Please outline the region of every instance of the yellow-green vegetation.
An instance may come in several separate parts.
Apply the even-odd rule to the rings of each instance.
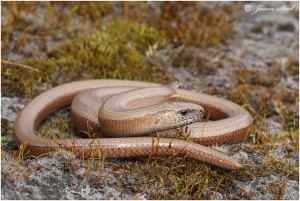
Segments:
[[[238,87],[233,88],[228,91],[229,99],[241,105],[245,104],[254,108],[249,108],[258,119],[263,122],[265,118],[273,115],[277,116],[276,120],[280,121],[282,124],[282,129],[285,130],[297,129],[297,125],[299,125],[299,119],[295,118],[296,108],[297,102],[299,102],[299,93],[296,91],[288,88],[279,83],[280,76],[278,72],[273,74],[264,72],[258,70],[256,71],[242,69],[237,71]]]
[[[155,29],[144,24],[138,24],[122,20],[118,20],[111,23],[98,32],[84,37],[71,40],[62,43],[48,53],[48,57],[44,59],[24,59],[19,62],[28,66],[33,66],[35,70],[31,70],[17,65],[12,69],[10,64],[4,65],[3,71],[4,77],[18,83],[22,83],[22,85],[12,85],[13,88],[21,93],[25,90],[26,96],[32,96],[30,89],[33,83],[38,84],[44,82],[57,84],[79,79],[97,78],[130,79],[153,81],[161,80],[161,74],[157,71],[157,67],[151,66],[147,59],[147,51],[156,51],[156,49],[162,47],[166,42],[163,36]]]
[[[68,139],[76,137],[77,136],[72,133],[76,132],[74,126],[71,122],[70,112],[70,108],[66,108],[58,111],[48,117],[46,121],[45,121],[40,125],[38,130],[37,133],[40,137],[56,139]]]
[[[41,40],[39,48],[43,51],[47,51],[47,36],[59,41],[68,38],[73,38],[69,41],[64,41],[44,56],[32,57],[34,53],[25,53],[27,58],[12,62],[5,58],[2,62],[2,72],[3,84],[18,95],[34,96],[40,92],[38,87],[45,83],[53,85],[64,83],[72,80],[88,78],[112,78],[144,80],[161,82],[163,79],[167,80],[170,76],[160,66],[156,66],[147,59],[146,53],[157,55],[157,50],[169,43],[176,45],[181,44],[189,46],[199,46],[203,47],[218,44],[231,36],[234,19],[230,14],[232,8],[222,6],[215,12],[210,12],[208,7],[197,3],[178,3],[174,2],[162,3],[161,8],[161,14],[153,15],[149,14],[152,8],[141,2],[134,3],[128,2],[114,4],[110,2],[99,3],[85,2],[53,2],[49,3],[43,2],[7,2],[6,6],[8,10],[2,11],[10,13],[8,22],[2,26],[5,30],[2,37],[4,53],[8,54],[8,43],[13,37],[13,30],[19,30],[34,34],[36,37],[23,36],[16,39],[14,44],[16,51],[22,54],[28,50],[27,46],[24,51],[22,47],[29,43],[35,43],[35,40]],[[33,15],[43,15],[44,21],[34,20]],[[115,17],[116,10],[120,10],[119,16]],[[80,26],[75,26],[78,21]],[[73,21],[77,16],[77,22]],[[54,24],[50,19],[55,20]],[[117,20],[121,18],[126,20]]]
[[[213,74],[216,70],[215,66],[205,66],[206,60],[194,50],[220,44],[232,36],[232,27],[236,18],[232,14],[236,6],[219,5],[211,10],[207,4],[188,2],[163,2],[154,8],[143,2],[42,2],[9,2],[4,10],[7,19],[2,28],[2,69],[1,82],[3,94],[12,94],[31,98],[48,88],[74,80],[98,78],[130,79],[160,82],[168,80],[171,76],[163,64],[160,50],[164,48],[177,48],[180,44],[183,48],[169,62],[176,66],[189,67],[190,61],[199,56],[195,66],[201,66],[206,74]],[[127,182],[126,188],[136,193],[146,193],[149,199],[210,199],[207,189],[226,195],[234,182],[249,182],[260,176],[264,177],[274,173],[292,180],[299,180],[299,164],[288,161],[288,157],[299,152],[299,120],[295,115],[295,107],[299,101],[299,93],[280,85],[281,72],[277,67],[275,73],[256,70],[237,70],[237,85],[225,92],[228,98],[249,110],[255,119],[255,124],[251,136],[244,145],[232,145],[228,151],[232,156],[242,150],[252,157],[259,157],[263,160],[244,159],[240,160],[244,168],[238,171],[229,171],[196,161],[173,156],[163,157],[140,158],[133,160],[124,160],[117,164],[112,163],[108,160],[98,160],[93,158],[86,160],[69,159],[72,172],[86,164],[86,174],[96,171],[102,171],[104,165],[110,165],[113,169],[108,173],[116,175]],[[43,137],[52,138],[71,138],[75,132],[69,118],[69,111],[66,109],[51,116],[39,127],[38,134]],[[276,137],[269,134],[271,129],[265,122],[270,116],[282,124],[282,133]],[[282,143],[286,148],[288,153],[287,158],[276,158],[270,151],[276,149],[276,143]],[[7,157],[12,153],[15,160],[21,163],[24,159],[24,146],[17,151],[1,151],[2,156]],[[283,185],[271,183],[267,190],[273,194],[275,199],[281,199]],[[294,59],[288,62],[287,74],[292,75],[299,72],[299,63]],[[251,199],[254,195],[240,188],[240,193],[225,199]],[[3,138],[2,144],[11,144],[10,138]],[[4,131],[12,128],[2,122]],[[98,186],[102,179],[96,178],[94,185]],[[31,51],[36,48],[27,44],[38,44],[37,51]],[[45,21],[35,20],[40,14]],[[14,59],[14,54],[21,55],[21,59]],[[24,32],[17,37],[15,31]]]
[[[159,28],[163,30],[167,30],[168,36],[176,43],[181,43],[187,46],[194,46],[205,47],[219,44],[227,39],[232,36],[232,29],[233,23],[236,19],[229,13],[235,8],[231,7],[221,6],[223,9],[219,9],[215,12],[210,12],[208,7],[196,4],[192,7],[190,2],[185,2],[181,4],[175,2],[171,2],[164,5],[162,14],[159,20]]]
[[[218,5],[218,9],[214,9],[212,13],[210,5],[206,4],[187,2],[169,2],[159,3],[160,9],[153,9],[153,7],[148,5],[139,3],[134,4],[127,2],[119,4],[124,8],[124,17],[128,19],[141,22],[145,22],[157,28],[157,29],[165,31],[168,37],[173,44],[182,44],[186,46],[191,46],[204,47],[216,45],[221,42],[225,42],[228,38],[232,36],[232,29],[235,18],[231,13],[237,8],[234,6]],[[153,15],[148,15],[144,13],[156,13]]]
[[[62,62],[66,66],[72,66],[72,70],[78,73],[82,77],[91,77],[91,73],[95,77],[121,79],[133,79],[154,81],[158,75],[155,71],[155,67],[147,65],[146,53],[152,49],[160,48],[165,45],[166,41],[157,30],[144,24],[139,24],[121,20],[110,22],[109,27],[103,27],[104,31],[82,38],[63,43],[50,52],[48,56],[53,57],[57,60]],[[84,69],[87,69],[85,73]],[[152,72],[152,76],[149,76]]]

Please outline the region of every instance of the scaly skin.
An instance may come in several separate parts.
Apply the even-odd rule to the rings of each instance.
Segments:
[[[155,86],[161,86],[157,84],[144,82],[123,80],[86,80],[66,84],[55,87],[41,94],[33,99],[21,112],[18,116],[15,122],[14,128],[16,140],[19,145],[24,147],[25,154],[35,156],[46,154],[62,148],[73,151],[75,154],[86,157],[98,157],[102,156],[107,157],[128,157],[152,155],[157,155],[176,154],[203,161],[221,167],[229,169],[238,169],[242,167],[237,161],[221,153],[200,144],[208,145],[239,142],[246,138],[249,133],[253,120],[250,114],[243,108],[231,102],[215,97],[203,94],[198,94],[184,90],[177,90],[182,100],[198,104],[202,106],[205,111],[205,115],[218,121],[194,123],[188,126],[186,130],[189,136],[192,141],[182,139],[151,137],[104,138],[90,139],[64,140],[45,139],[37,136],[35,132],[39,125],[49,114],[62,107],[70,105],[75,96],[80,92],[87,89],[107,87],[138,87],[136,88]],[[76,121],[87,121],[79,115]]]

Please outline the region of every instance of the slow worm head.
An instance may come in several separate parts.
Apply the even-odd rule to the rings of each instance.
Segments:
[[[100,108],[98,115],[99,125],[104,133],[112,137],[135,136],[139,136],[158,132],[168,130],[190,124],[201,120],[203,116],[204,112],[203,108],[198,104],[185,102],[172,102],[172,95],[176,94],[175,90],[168,87],[164,87],[149,87],[132,90],[118,94],[108,99]]]
[[[21,111],[16,120],[14,126],[15,135],[17,143],[25,146],[25,154],[36,156],[44,154],[63,148],[67,149],[80,156],[88,157],[98,155],[109,157],[131,157],[153,155],[177,154],[210,163],[228,169],[238,169],[242,166],[235,160],[221,153],[199,144],[208,145],[240,142],[249,135],[253,119],[245,109],[234,103],[212,96],[192,92],[180,89],[176,90],[153,83],[123,80],[87,80],[69,83],[52,88],[36,97]],[[71,104],[74,98],[80,92],[92,94],[88,97],[82,95],[75,99],[72,105],[72,116],[80,130],[85,129],[87,124],[94,124],[97,129],[116,137],[109,138],[66,140],[60,140],[46,139],[38,137],[35,132],[41,122],[50,114],[60,108]],[[187,127],[190,140],[152,137],[131,137],[139,134],[155,132],[161,130],[175,127],[174,122],[180,126],[199,120],[203,114],[203,107],[206,116],[215,121],[193,123]],[[95,104],[94,100],[101,101],[101,109],[89,106]],[[100,88],[107,92],[90,92],[86,90]],[[151,130],[149,124],[151,117],[157,127]],[[120,119],[131,120],[135,124],[120,123]],[[179,93],[179,99],[174,103],[169,103],[173,97],[178,97],[175,93]],[[142,88],[142,93],[135,88]],[[148,87],[155,87],[149,91]],[[82,100],[88,102],[82,104]],[[125,138],[119,138],[123,134]]]

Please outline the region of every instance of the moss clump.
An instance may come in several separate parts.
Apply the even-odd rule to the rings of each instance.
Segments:
[[[197,46],[204,47],[218,44],[226,39],[232,35],[232,30],[234,18],[227,13],[220,9],[215,12],[215,10],[211,9],[204,4],[194,4],[178,2],[170,2],[164,6],[161,18],[161,22],[160,25],[162,29],[168,30],[167,33],[170,38],[175,42],[177,41],[189,46]]]
[[[51,139],[75,139],[79,136],[72,134],[77,132],[74,127],[74,126],[71,122],[70,111],[70,107],[69,107],[62,109],[52,114],[41,124],[37,130],[37,134],[41,137]]]
[[[19,63],[34,67],[36,71],[18,67],[11,68],[11,65],[6,65],[2,70],[4,77],[11,81],[11,87],[20,94],[24,94],[31,96],[40,92],[38,90],[31,91],[33,83],[39,85],[44,82],[55,85],[79,79],[102,78],[125,79],[129,79],[153,81],[160,81],[163,75],[158,70],[156,66],[150,66],[147,57],[147,51],[162,47],[166,42],[165,38],[156,29],[144,24],[139,24],[122,20],[117,20],[110,23],[100,31],[82,38],[78,38],[62,43],[55,48],[48,54],[48,58],[42,59],[23,59]]]
[[[165,157],[159,156],[161,157],[150,157],[138,163],[131,163],[127,161],[125,166],[121,168],[120,174],[120,178],[125,177],[126,181],[130,181],[127,186],[133,186],[137,191],[142,192],[146,191],[148,199],[211,199],[205,190],[209,189],[226,194],[233,181],[232,178],[241,179],[233,176],[239,171],[229,171],[194,160],[185,158],[179,158],[175,156],[169,156]],[[147,165],[142,165],[146,162],[147,160]]]
[[[192,46],[203,47],[216,45],[224,41],[232,35],[232,31],[235,18],[232,14],[237,7],[231,5],[231,7],[225,5],[217,4],[212,9],[211,5],[201,2],[153,2],[151,7],[143,4],[138,4],[133,7],[128,3],[121,4],[121,8],[123,4],[124,16],[129,19],[136,21],[145,22],[155,27],[160,30],[164,30],[172,43],[175,44],[183,44],[186,46]],[[148,15],[144,13],[152,13],[155,12],[155,15]]]
[[[239,84],[244,84],[259,85],[267,87],[273,86],[277,84],[280,80],[279,81],[279,76],[276,75],[271,73],[268,73],[258,69],[257,70],[239,69],[237,72],[237,76]]]
[[[55,48],[49,55],[59,62],[65,63],[65,65],[72,65],[74,70],[78,72],[82,76],[90,77],[92,75],[93,77],[129,79],[148,80],[153,80],[157,75],[153,69],[147,63],[146,53],[152,46],[161,47],[165,42],[164,37],[155,29],[144,24],[138,24],[120,20],[111,23],[105,30],[83,38],[73,40],[62,44]],[[89,69],[85,73],[83,69]]]
[[[258,85],[259,86],[255,86],[248,84],[241,84],[234,88],[229,89],[227,93],[230,100],[240,105],[245,106],[253,106],[253,107],[247,109],[249,109],[256,115],[264,116],[265,115],[268,117],[275,113],[276,112],[274,109],[272,102],[270,101],[271,97],[270,92],[265,88]]]
[[[79,16],[85,20],[90,20],[94,22],[101,22],[102,18],[110,14],[113,14],[115,9],[113,3],[111,2],[82,2],[78,1],[80,2],[51,2],[52,6],[58,8],[57,12],[59,13],[63,13],[66,9],[71,12],[70,13],[72,17],[74,17]]]

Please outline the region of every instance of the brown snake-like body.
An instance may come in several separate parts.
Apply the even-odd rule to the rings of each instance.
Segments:
[[[16,119],[14,127],[15,134],[18,144],[24,148],[25,154],[35,156],[46,154],[62,148],[69,150],[77,155],[87,157],[129,157],[155,155],[176,154],[210,163],[228,169],[238,169],[242,167],[237,161],[223,154],[205,146],[210,146],[216,144],[228,144],[240,142],[246,138],[249,134],[253,119],[249,113],[243,108],[234,103],[210,95],[200,94],[180,89],[176,90],[177,103],[167,103],[163,107],[172,112],[177,111],[177,113],[186,116],[186,111],[179,101],[193,103],[190,107],[195,107],[201,115],[202,106],[204,108],[205,116],[217,121],[200,122],[194,123],[182,129],[188,136],[188,140],[169,137],[173,132],[165,131],[167,137],[145,136],[147,137],[133,137],[138,135],[141,127],[145,130],[150,132],[147,126],[151,123],[147,120],[154,114],[147,115],[149,108],[152,103],[159,103],[161,95],[156,94],[164,93],[162,89],[167,90],[166,87],[156,87],[161,85],[157,84],[137,81],[119,80],[86,80],[66,84],[55,87],[41,94],[33,99],[21,112]],[[102,108],[106,114],[102,115],[103,119],[99,116],[101,130],[109,133],[115,138],[80,139],[72,140],[74,139],[59,140],[40,138],[35,132],[41,122],[51,113],[60,108],[71,104],[75,96],[79,93],[88,89],[101,88],[109,87],[110,94],[120,93],[112,87],[136,88],[153,87],[152,91],[145,99],[135,97],[135,93],[144,93],[146,92],[131,92],[131,96],[125,93],[121,93],[118,98],[112,99],[110,104],[108,100],[106,106]],[[73,104],[76,109],[72,112],[73,118],[78,125],[79,129],[83,128],[87,123],[92,124],[96,121],[94,116],[89,119],[83,110],[84,106],[78,106],[81,99],[90,99],[82,96]],[[160,131],[158,128],[165,125],[169,119],[178,120],[169,117],[162,120],[154,119],[156,127],[150,131]],[[144,102],[151,100],[151,96],[160,98],[154,98],[150,103]],[[133,113],[142,105],[141,111]],[[120,115],[122,111],[124,109],[125,116]],[[118,103],[119,106],[108,105]],[[160,113],[161,109],[157,109],[156,113]],[[172,99],[172,95],[167,95],[170,99]],[[195,104],[202,105],[196,108]],[[124,138],[119,137],[125,134]],[[112,95],[108,95],[105,100]],[[179,111],[177,107],[182,107]],[[182,125],[187,125],[185,121]],[[115,128],[112,132],[110,128]],[[163,102],[169,102],[168,99]],[[133,108],[132,112],[129,108]],[[170,128],[174,128],[173,124]],[[130,134],[133,130],[134,134]]]

